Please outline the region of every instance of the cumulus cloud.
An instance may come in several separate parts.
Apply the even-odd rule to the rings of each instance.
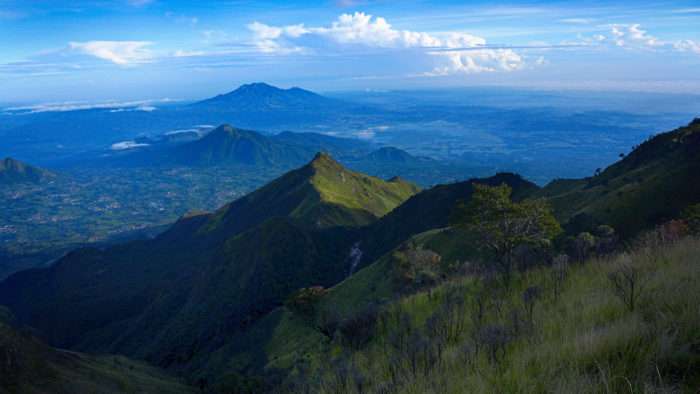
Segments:
[[[121,66],[126,66],[148,62],[152,60],[153,55],[149,48],[153,43],[146,41],[89,41],[87,42],[73,42],[69,43],[69,48],[73,51],[81,53],[105,60]]]
[[[348,46],[359,46],[367,48],[392,49],[405,49],[418,50],[435,59],[441,60],[434,70],[424,75],[445,75],[459,72],[468,73],[503,71],[514,71],[524,67],[524,57],[512,49],[500,49],[488,48],[484,38],[462,32],[433,33],[395,29],[386,19],[361,12],[350,14],[342,14],[328,26],[311,27],[303,25],[271,26],[257,21],[247,25],[253,36],[253,43],[258,50],[265,53],[286,55],[296,53],[312,53],[322,51],[326,52],[341,49]]]
[[[580,36],[576,44],[591,46],[609,46],[622,48],[653,51],[680,52],[687,52],[700,54],[700,43],[692,40],[685,40],[669,41],[661,39],[651,34],[639,24],[613,24],[608,27],[609,31],[604,34],[596,34],[592,36]]]
[[[292,25],[284,27],[276,27],[267,25],[256,21],[248,25],[248,29],[252,32],[255,46],[262,52],[267,53],[286,54],[303,52],[304,48],[292,44],[289,42],[309,32],[301,25]]]
[[[673,44],[675,49],[682,52],[692,52],[700,55],[700,42],[696,42],[692,40],[682,40],[676,42]]]
[[[424,74],[428,76],[441,76],[453,74],[458,72],[463,73],[474,73],[504,71],[514,71],[524,68],[524,62],[522,57],[514,51],[509,49],[481,50],[445,52],[439,54],[446,57],[449,61],[448,66],[437,67],[432,71]],[[543,57],[542,60],[538,59],[538,64],[544,64]]]
[[[616,45],[621,46],[631,45],[653,47],[663,45],[663,43],[657,38],[648,34],[647,31],[642,29],[640,24],[626,25],[628,26],[613,25],[611,28],[611,33],[615,38]]]

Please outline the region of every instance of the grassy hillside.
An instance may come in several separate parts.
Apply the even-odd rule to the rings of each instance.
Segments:
[[[626,239],[641,230],[678,216],[682,209],[689,205],[700,202],[700,183],[697,178],[700,171],[700,120],[696,120],[685,127],[658,135],[645,142],[623,159],[603,171],[595,177],[578,180],[565,180],[555,181],[545,187],[539,194],[550,200],[560,221],[568,224],[573,232],[587,231],[599,224],[611,225]]]
[[[50,348],[29,333],[18,330],[11,325],[7,313],[0,308],[0,392],[5,393],[39,394],[78,393],[166,393],[175,394],[196,392],[193,388],[187,386],[158,370],[143,363],[134,361],[121,356],[93,356]]]
[[[313,227],[323,228],[342,225],[349,226],[366,225],[389,212],[418,191],[416,186],[407,182],[399,181],[389,182],[348,170],[334,160],[328,154],[318,154],[309,164],[286,174],[245,197],[225,206],[215,213],[207,225],[208,230],[217,226],[247,228],[266,218],[277,216],[288,216]]]
[[[367,285],[373,281],[380,285],[391,272],[385,260],[368,267],[330,291],[321,301],[318,319],[323,311],[351,308],[366,301],[354,298],[371,288],[389,302],[370,314],[367,309],[346,320],[322,349],[306,348],[312,355],[299,362],[288,383],[291,392],[350,393],[474,393],[614,392],[693,392],[700,384],[700,360],[697,307],[687,295],[699,293],[700,272],[694,258],[700,251],[700,240],[690,238],[671,244],[647,243],[611,259],[595,260],[582,264],[545,266],[520,274],[510,287],[504,288],[487,278],[475,276],[454,276],[439,286],[400,297],[386,287]],[[639,286],[634,310],[630,308],[610,280],[621,272],[633,273]],[[423,236],[423,248],[430,239],[446,235],[433,233]],[[354,331],[343,332],[343,324],[354,327]]]

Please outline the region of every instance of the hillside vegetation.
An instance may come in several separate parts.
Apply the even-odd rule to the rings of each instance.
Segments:
[[[700,168],[700,119],[696,119],[686,127],[658,135],[641,144],[631,153],[594,177],[578,180],[558,180],[548,185],[538,194],[548,198],[553,205],[560,221],[568,226],[572,232],[589,231],[600,224],[612,225],[623,238],[632,236],[641,230],[678,216],[685,206],[700,202],[700,184],[698,177]]]
[[[700,252],[700,240],[693,238],[678,240],[664,237],[662,232],[653,232],[627,252],[582,263],[568,263],[562,257],[549,266],[542,266],[519,273],[506,288],[492,277],[479,275],[452,276],[441,284],[396,298],[401,293],[386,279],[393,277],[399,267],[396,255],[364,270],[331,290],[316,305],[315,324],[322,327],[328,313],[339,310],[348,314],[322,348],[307,348],[315,355],[298,358],[295,372],[287,387],[291,392],[350,393],[440,393],[651,392],[693,392],[700,384],[700,358],[697,303],[687,295],[700,293],[700,269],[695,258]],[[445,232],[421,235],[411,246],[414,263],[441,250]],[[637,294],[630,294],[624,282],[618,288],[618,278],[633,279]]]

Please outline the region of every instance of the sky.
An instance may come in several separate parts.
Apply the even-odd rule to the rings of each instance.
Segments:
[[[244,83],[263,81],[284,87],[298,86],[319,91],[411,89],[476,86],[500,86],[547,89],[647,91],[697,94],[700,90],[700,1],[578,1],[574,2],[514,1],[509,2],[401,0],[254,1],[236,0],[0,0],[0,103],[80,102],[106,100],[194,100],[229,91]]]

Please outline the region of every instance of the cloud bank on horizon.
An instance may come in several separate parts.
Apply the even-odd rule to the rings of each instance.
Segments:
[[[187,96],[187,90],[176,83],[187,81],[193,96],[225,84],[218,91],[242,82],[260,79],[282,84],[305,84],[321,90],[335,89],[487,84],[539,87],[588,87],[693,92],[700,84],[700,8],[692,7],[692,2],[650,3],[550,3],[544,5],[440,2],[401,2],[343,1],[320,5],[214,1],[194,5],[189,2],[157,0],[106,0],[102,3],[74,0],[39,11],[40,0],[1,0],[0,11],[0,81],[11,88],[0,94],[0,100],[35,100],[43,96],[66,100],[68,93],[85,99],[99,91],[104,97],[135,98],[151,92],[151,96]],[[119,92],[128,87],[129,97]]]

